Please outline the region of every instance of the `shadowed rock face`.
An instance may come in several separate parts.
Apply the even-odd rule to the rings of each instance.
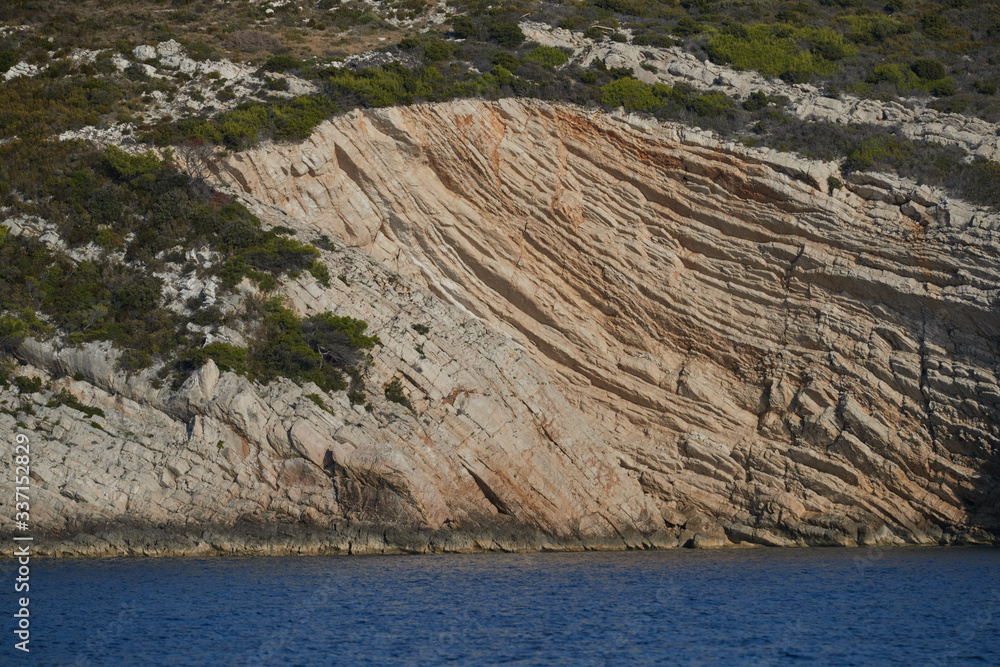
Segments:
[[[829,196],[825,181],[835,167],[720,143],[696,131],[537,102],[463,102],[350,113],[322,126],[302,145],[273,145],[230,157],[215,176],[267,221],[335,237],[347,245],[323,255],[337,279],[326,289],[305,275],[281,288],[302,315],[325,311],[366,319],[383,340],[367,373],[374,411],[350,405],[343,394],[324,397],[325,411],[287,380],[265,388],[207,365],[178,392],[155,388],[152,371],[129,378],[115,371],[106,349],[55,351],[46,344],[28,343],[23,357],[39,368],[86,380],[55,382],[106,411],[100,435],[70,409],[37,407],[32,423],[52,440],[37,453],[40,547],[56,553],[201,553],[213,551],[363,551],[755,544],[872,544],[995,541],[999,533],[997,356],[1000,249],[999,219],[886,177],[865,175]],[[401,378],[416,415],[378,395],[392,377]]]
[[[705,533],[724,529],[732,540],[845,544],[990,537],[1000,528],[997,482],[1000,392],[997,387],[1000,263],[997,217],[922,198],[905,188],[825,192],[829,166],[723,145],[691,130],[585,113],[575,108],[507,101],[494,104],[469,102],[353,113],[325,124],[303,145],[270,147],[231,158],[219,175],[261,201],[344,241],[515,339],[540,366],[607,452],[634,477],[670,527],[706,519]],[[433,393],[421,380],[412,389]]]

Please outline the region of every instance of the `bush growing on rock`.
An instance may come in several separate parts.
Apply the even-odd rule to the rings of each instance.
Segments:
[[[501,46],[511,48],[519,46],[526,38],[524,34],[517,23],[509,22],[490,22],[487,27],[489,38]]]
[[[53,396],[46,405],[46,407],[53,408],[65,406],[82,413],[89,417],[99,416],[103,418],[105,414],[102,409],[96,407],[88,406],[79,401],[74,395],[65,389],[61,389],[58,393]]]
[[[119,357],[116,363],[116,368],[131,374],[142,370],[152,365],[154,360],[152,356],[148,351],[130,349],[124,351]]]
[[[653,87],[633,78],[620,78],[601,87],[601,101],[612,106],[621,106],[630,111],[650,111],[661,102],[653,91]]]
[[[387,400],[397,403],[404,406],[412,412],[413,408],[412,404],[404,392],[401,380],[397,376],[384,386],[384,394]]]
[[[525,61],[536,62],[547,67],[556,67],[565,64],[569,59],[566,53],[559,49],[552,47],[540,46],[529,52],[525,57]]]
[[[206,363],[208,359],[212,359],[221,371],[229,371],[244,375],[248,373],[248,368],[247,364],[248,352],[246,348],[219,342],[213,342],[202,347],[187,350],[180,357],[179,367],[183,370],[190,371],[198,369]]]
[[[253,376],[264,382],[282,376],[300,383],[310,381],[325,391],[343,390],[348,388],[342,372],[354,372],[352,366],[360,361],[362,349],[370,348],[379,342],[377,336],[364,335],[368,323],[350,318],[338,317],[326,313],[301,320],[278,301],[272,300],[264,304],[264,317],[259,341],[251,350],[248,364]]]
[[[0,317],[0,351],[9,353],[16,350],[30,333],[28,326],[19,318],[7,315]]]
[[[14,378],[14,384],[22,394],[29,394],[41,391],[43,384],[42,379],[39,377],[18,376]]]
[[[370,336],[365,334],[368,324],[363,321],[348,317],[335,316],[329,313],[325,313],[305,318],[302,323],[303,338],[308,346],[322,355],[325,361],[341,366],[349,366],[361,362],[361,349],[369,349],[380,342],[378,336]]]

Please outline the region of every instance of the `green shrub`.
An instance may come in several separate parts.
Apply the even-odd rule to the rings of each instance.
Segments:
[[[941,99],[935,100],[930,103],[929,107],[941,112],[960,114],[966,111],[969,105],[969,100],[964,96],[956,96],[952,97],[945,97]]]
[[[901,67],[895,64],[879,64],[873,68],[865,80],[867,83],[876,84],[883,82],[888,82],[902,88],[911,87],[917,84],[916,75],[912,70]]]
[[[17,63],[17,58],[14,52],[9,50],[0,51],[0,73],[6,73],[11,67]]]
[[[448,43],[442,40],[436,40],[427,43],[424,47],[424,59],[430,62],[436,62],[445,60],[449,58],[451,54],[451,48]]]
[[[432,91],[427,78],[436,76],[425,71],[421,72],[410,70],[397,63],[393,63],[376,68],[355,72],[348,70],[336,70],[328,73],[325,86],[328,94],[356,99],[362,106],[385,107],[400,103],[407,104],[412,103],[415,97],[428,96]]]
[[[721,92],[711,92],[693,97],[689,104],[689,108],[700,117],[714,117],[723,115],[732,110],[735,106],[734,101]]]
[[[12,352],[18,348],[24,340],[31,334],[28,325],[19,318],[13,316],[5,315],[0,318],[0,351],[8,353]]]
[[[330,287],[330,273],[328,268],[320,259],[314,259],[307,268],[310,273],[323,287]]]
[[[621,106],[630,111],[650,111],[661,102],[653,91],[653,87],[633,78],[621,78],[602,86],[600,90],[602,103],[614,106]]]
[[[668,28],[672,34],[679,36],[690,36],[703,33],[707,30],[707,26],[697,22],[689,16],[685,16],[680,18],[674,26]]]
[[[121,180],[140,187],[147,187],[154,182],[161,173],[164,166],[160,159],[151,151],[137,155],[126,153],[112,144],[104,151],[103,160],[114,176]]]
[[[563,51],[557,48],[544,46],[541,46],[534,49],[527,54],[524,59],[529,62],[536,62],[547,67],[556,67],[565,64],[568,60],[567,54]]]
[[[202,326],[206,326],[217,325],[223,322],[224,316],[220,308],[216,306],[211,306],[196,311],[191,317],[191,321],[195,324]]]
[[[313,403],[319,408],[324,411],[330,414],[334,414],[333,410],[328,407],[322,397],[315,393],[311,393],[304,396]]]
[[[96,416],[105,417],[105,413],[99,408],[88,406],[80,402],[75,396],[65,389],[61,389],[46,405],[46,407],[53,408],[65,406],[80,412],[90,417]]]
[[[911,66],[911,70],[920,78],[926,80],[937,80],[946,77],[946,71],[944,65],[937,61],[929,59],[917,59]]]
[[[487,28],[490,40],[495,42],[504,47],[511,48],[519,46],[526,38],[524,34],[517,23],[509,22],[492,22]]]
[[[887,135],[862,139],[858,145],[848,156],[845,166],[849,171],[865,171],[874,167],[891,167],[898,163],[907,159],[913,154],[915,147],[911,142]]]
[[[498,51],[491,59],[491,63],[495,66],[499,66],[512,72],[520,66],[521,60],[513,54],[507,51]]]
[[[511,85],[516,78],[511,71],[500,65],[495,65],[492,71],[498,82],[503,85]]]
[[[216,364],[221,371],[228,371],[243,375],[248,373],[247,360],[249,351],[245,348],[226,343],[212,342],[200,348],[196,348],[185,351],[180,357],[181,362],[193,371],[203,366],[209,358]]]
[[[843,43],[840,37],[830,30],[811,28],[795,28],[779,25],[756,24],[748,26],[737,25],[724,32],[714,34],[705,47],[714,62],[730,64],[737,69],[754,69],[767,76],[783,76],[792,75],[798,78],[815,74],[827,75],[836,71],[836,66],[817,52],[801,48],[802,43],[810,44],[814,41],[821,46],[816,51],[835,52],[841,57],[852,52],[851,48]]]
[[[303,65],[302,61],[288,55],[277,55],[271,57],[262,65],[262,69],[269,72],[284,72],[301,68]]]
[[[935,82],[930,86],[929,91],[932,94],[937,97],[945,97],[955,95],[957,91],[954,81],[950,79],[942,79]]]
[[[634,16],[642,16],[647,13],[645,9],[642,0],[594,0],[593,3],[596,7],[612,12]]]
[[[314,247],[288,238],[277,236],[272,231],[265,234],[259,244],[255,244],[230,258],[218,274],[225,284],[237,284],[245,276],[256,282],[263,288],[276,286],[274,279],[286,273],[295,275],[304,270],[316,268],[322,276],[322,271],[316,261],[320,253]],[[328,271],[325,277],[328,285],[329,276]]]
[[[138,350],[130,349],[124,351],[119,357],[116,363],[116,368],[130,374],[137,372],[149,367],[153,364],[153,358],[151,354],[144,350]]]
[[[139,63],[132,63],[125,69],[124,73],[130,81],[139,82],[143,82],[148,80],[149,76],[144,65]]]
[[[887,17],[875,15],[866,15],[862,16],[852,16],[848,18],[850,28],[846,38],[856,43],[869,45],[882,43],[893,37],[910,32],[912,28],[908,23]]]
[[[265,81],[265,86],[268,90],[275,91],[289,91],[290,85],[287,78],[270,78]]]
[[[455,36],[460,39],[471,39],[479,37],[479,27],[471,17],[462,15],[455,17],[452,21],[452,31]]]
[[[948,21],[944,16],[934,13],[928,13],[921,16],[920,23],[921,32],[928,37],[935,40],[942,40],[947,38]]]
[[[742,104],[743,108],[748,111],[753,112],[765,108],[769,105],[769,101],[767,95],[761,91],[757,90],[749,94]]]
[[[429,326],[419,323],[415,323],[410,327],[419,334],[424,336],[428,334],[430,330]]]
[[[41,391],[43,383],[40,377],[18,376],[14,378],[14,383],[21,393],[26,394],[36,393]]]
[[[399,378],[394,378],[384,386],[384,394],[387,400],[403,405],[412,412],[414,407],[404,393],[402,383]]]
[[[266,139],[284,140],[298,140],[307,138],[315,127],[335,111],[336,107],[331,101],[309,96],[301,96],[290,101],[272,104],[245,103],[211,121],[197,120],[186,120],[171,124],[158,126],[148,137],[161,145],[175,142],[179,139],[204,140],[222,144],[233,150],[245,150]]]
[[[280,376],[301,383],[311,381],[325,391],[343,390],[349,388],[343,377],[343,371],[353,372],[352,367],[363,360],[361,350],[379,343],[378,337],[364,334],[368,323],[348,317],[340,317],[325,313],[302,320],[275,300],[264,303],[264,316],[259,335],[248,356],[248,364],[251,376],[265,382]]]
[[[991,96],[996,94],[998,89],[997,83],[993,81],[976,80],[973,85],[976,91],[983,95]]]
[[[301,324],[302,337],[308,346],[323,356],[324,360],[342,366],[357,364],[361,359],[360,349],[369,349],[380,342],[378,336],[366,336],[367,323],[353,318],[336,316],[329,313],[324,313],[304,319]]]

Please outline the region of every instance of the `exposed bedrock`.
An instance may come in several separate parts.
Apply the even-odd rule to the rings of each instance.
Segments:
[[[217,176],[261,203],[285,211],[296,224],[334,235],[452,306],[510,337],[551,384],[552,399],[513,421],[530,434],[488,430],[481,448],[506,453],[488,479],[472,468],[467,471],[497,512],[524,519],[545,513],[557,523],[581,496],[619,508],[639,534],[663,528],[685,542],[745,541],[767,544],[857,544],[993,540],[1000,531],[998,349],[1000,254],[997,216],[936,199],[891,179],[859,178],[847,189],[826,193],[831,166],[717,142],[699,131],[555,105],[510,100],[493,103],[470,101],[351,113],[324,124],[302,145],[273,145],[230,157]],[[436,375],[403,373],[430,434],[444,423],[439,411],[459,385],[440,386]],[[587,446],[563,451],[580,474],[555,480],[534,458],[540,447],[556,447],[568,437]],[[617,497],[592,484],[590,476],[612,480]],[[438,488],[444,502],[467,489]],[[538,480],[512,493],[514,481],[529,476]],[[312,306],[304,295],[296,305],[307,312]],[[475,394],[478,379],[461,388]],[[442,455],[430,442],[425,455]]]
[[[131,375],[115,370],[116,352],[105,345],[57,348],[53,342],[28,341],[18,353],[27,370],[52,380],[52,387],[34,395],[0,389],[0,429],[9,443],[20,432],[31,438],[31,520],[38,554],[363,552],[675,546],[995,543],[1000,534],[998,346],[1000,342],[1000,217],[890,176],[860,173],[829,195],[827,181],[835,166],[719,142],[696,130],[539,102],[507,100],[494,103],[468,101],[349,113],[324,124],[303,144],[270,144],[214,164],[215,178],[269,223],[296,228],[304,241],[321,232],[335,238],[322,257],[336,278],[325,288],[307,274],[283,281],[281,292],[302,316],[325,311],[365,319],[382,340],[364,372],[371,407],[284,380],[265,387],[207,364],[175,392],[158,380],[154,369]],[[381,387],[399,378],[414,410],[386,400]],[[105,416],[48,401],[62,388]],[[2,511],[0,535],[17,534],[13,512]],[[0,480],[3,498],[14,498],[13,477]]]

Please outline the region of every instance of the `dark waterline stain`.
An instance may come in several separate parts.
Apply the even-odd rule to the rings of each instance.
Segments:
[[[494,554],[387,557],[359,556],[42,560],[32,563],[32,653],[15,664],[128,666],[133,665],[653,665],[657,664],[1000,665],[1000,548],[903,549],[822,549]],[[9,640],[3,654],[23,656]]]

